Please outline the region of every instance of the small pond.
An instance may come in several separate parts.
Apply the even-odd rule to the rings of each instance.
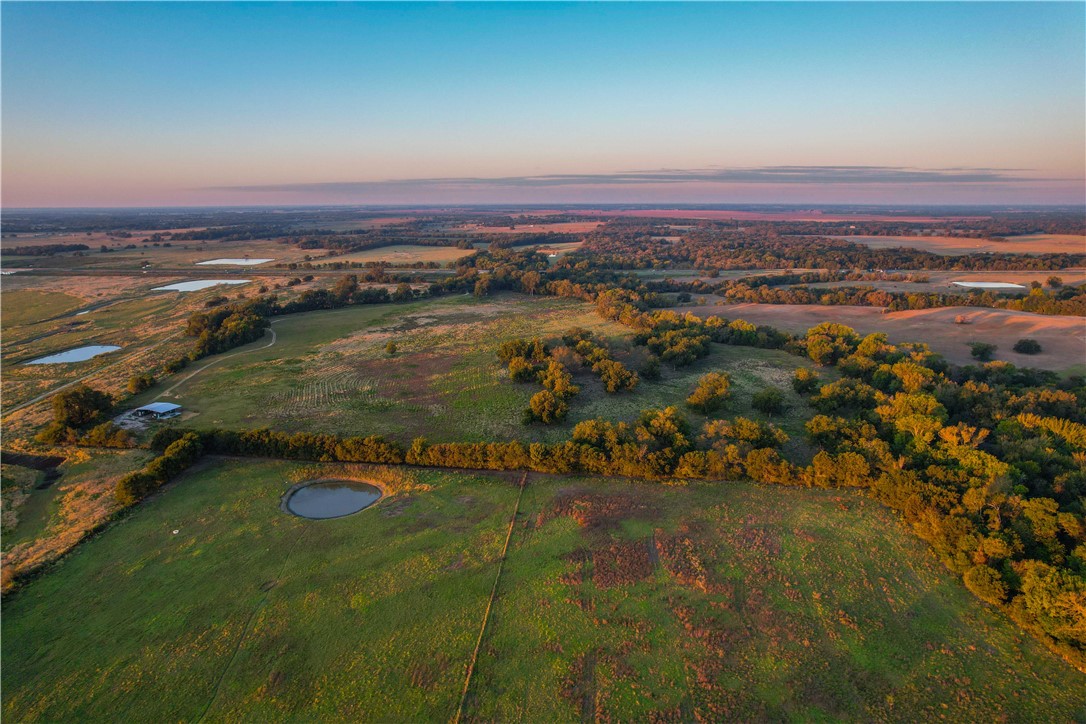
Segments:
[[[172,291],[185,292],[202,290],[208,288],[219,285],[234,285],[247,283],[252,280],[245,280],[210,279],[206,280],[197,280],[181,282],[154,288],[151,291]]]
[[[374,504],[382,495],[381,490],[375,486],[357,481],[345,480],[319,480],[296,488],[289,493],[284,505],[287,511],[301,517],[313,519],[326,519],[347,516],[362,510]]]
[[[197,262],[197,265],[225,265],[248,266],[252,266],[274,261],[272,258],[218,258],[216,259]]]
[[[108,345],[91,345],[77,348],[26,362],[26,364],[49,364],[68,363],[85,361],[97,356],[122,349],[118,346]]]

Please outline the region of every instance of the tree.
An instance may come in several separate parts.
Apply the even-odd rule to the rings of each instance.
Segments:
[[[752,407],[755,409],[767,414],[778,414],[784,410],[785,406],[783,394],[778,390],[774,388],[766,388],[755,394],[752,399]]]
[[[1042,352],[1042,347],[1035,339],[1024,338],[1019,340],[1014,344],[1013,349],[1016,352],[1024,354],[1036,354]]]
[[[969,342],[971,352],[971,356],[980,361],[990,361],[997,348],[994,344],[982,342]]]
[[[1053,289],[1057,289],[1063,286],[1063,281],[1061,277],[1055,276],[1049,276],[1046,282],[1049,287]]]
[[[539,273],[535,271],[527,271],[521,277],[521,284],[524,290],[529,293],[530,296],[534,296],[535,291],[538,289],[541,281],[541,277]]]
[[[697,388],[686,400],[686,404],[696,411],[708,415],[720,408],[730,395],[730,378],[726,373],[710,372],[700,378]]]
[[[127,385],[128,391],[133,394],[137,394],[148,389],[155,384],[155,378],[150,373],[142,373],[144,374],[135,375],[130,378]]]
[[[552,424],[560,421],[565,418],[569,409],[568,405],[549,390],[542,390],[531,398],[529,404],[529,409],[532,417],[546,424]]]
[[[111,395],[81,384],[71,389],[61,392],[54,396],[52,401],[54,420],[63,425],[75,427],[81,427],[97,421],[112,409],[113,399]]]
[[[386,345],[385,348],[386,353],[390,356],[394,356],[398,350],[398,346],[395,341],[389,340]]]

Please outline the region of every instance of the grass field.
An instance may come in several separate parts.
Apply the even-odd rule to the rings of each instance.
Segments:
[[[733,376],[733,410],[748,410],[751,395],[766,386],[782,387],[796,408],[805,404],[787,388],[793,370],[806,362],[779,351],[716,347],[713,355],[681,370],[666,368],[661,382],[643,381],[634,393],[607,394],[590,370],[577,371],[575,377],[583,392],[571,400],[571,412],[565,424],[551,427],[521,425],[521,414],[540,385],[512,383],[494,353],[503,339],[538,335],[555,339],[572,326],[583,326],[606,338],[618,357],[636,370],[646,352],[631,345],[628,329],[600,319],[591,305],[569,300],[504,295],[483,301],[463,296],[403,305],[367,306],[289,316],[275,321],[276,345],[264,350],[265,340],[186,382],[164,398],[184,405],[194,415],[184,422],[194,426],[256,427],[265,425],[281,429],[360,434],[378,432],[407,441],[420,434],[434,441],[484,441],[507,439],[563,440],[577,421],[597,417],[628,421],[644,409],[682,404],[704,372],[724,369]],[[142,404],[158,397],[175,382],[167,379],[132,402]],[[400,351],[390,358],[383,348],[392,339]],[[690,412],[692,422],[705,419]],[[781,419],[788,430],[791,417]]]
[[[392,264],[410,264],[418,262],[435,262],[443,265],[448,262],[453,261],[473,253],[471,249],[461,249],[454,247],[405,244],[383,247],[320,259],[321,262],[354,262],[358,263],[373,262],[386,262]]]
[[[10,327],[32,323],[60,315],[78,308],[82,304],[82,300],[72,295],[58,292],[42,292],[30,290],[5,290],[0,295],[0,323],[5,330]]]
[[[1061,253],[1086,254],[1086,237],[1074,235],[1046,234],[1035,234],[1008,237],[1005,241],[936,236],[841,236],[833,237],[876,248],[887,248],[902,247],[913,248],[938,254],[957,255],[982,252],[1028,254]]]
[[[870,720],[1069,720],[1083,716],[1086,696],[1080,675],[970,596],[892,516],[873,503],[849,494],[719,483],[675,487],[614,481],[534,477],[526,489],[465,710],[467,720]],[[449,720],[456,709],[518,490],[511,477],[219,459],[205,462],[4,602],[3,712],[9,721]],[[367,478],[384,485],[388,495],[370,510],[338,520],[306,521],[280,512],[278,499],[293,482],[328,475]]]

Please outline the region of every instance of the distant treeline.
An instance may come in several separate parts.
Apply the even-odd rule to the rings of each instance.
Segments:
[[[0,254],[7,256],[52,256],[60,253],[86,251],[91,248],[85,244],[48,244],[46,245],[31,245],[0,248]]]
[[[1086,264],[1086,254],[1068,254],[1050,253],[1033,255],[1001,253],[991,253],[950,256],[910,248],[876,249],[841,239],[811,237],[800,240],[779,234],[773,227],[754,227],[737,230],[703,226],[684,232],[680,241],[672,242],[658,236],[663,231],[635,227],[619,230],[609,226],[588,234],[585,246],[570,255],[591,261],[594,266],[616,269],[655,269],[688,268],[711,270],[758,269],[901,270],[1006,270],[1039,271],[1081,266]]]

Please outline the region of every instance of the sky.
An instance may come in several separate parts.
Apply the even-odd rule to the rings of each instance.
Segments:
[[[553,203],[1086,204],[1086,3],[191,3],[4,3],[0,4],[2,161],[0,201],[4,208],[197,205]]]

